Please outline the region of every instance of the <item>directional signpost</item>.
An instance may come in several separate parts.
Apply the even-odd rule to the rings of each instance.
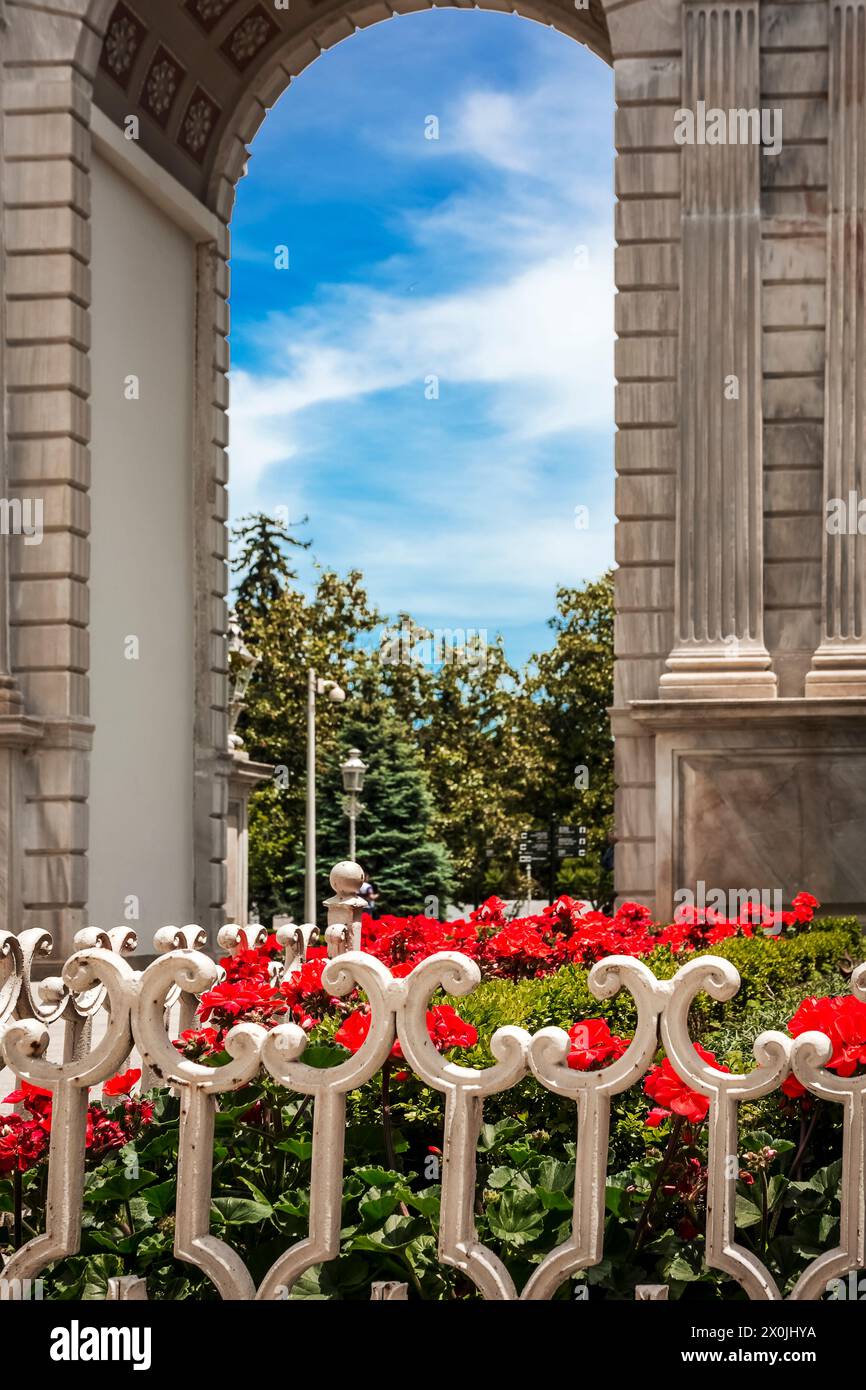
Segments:
[[[575,827],[567,824],[552,822],[548,828],[540,830],[529,828],[521,832],[519,842],[519,863],[526,866],[528,893],[530,889],[532,874],[532,865],[538,863],[548,865],[548,896],[552,903],[555,893],[556,867],[563,859],[573,857],[584,857],[586,853],[586,826]]]

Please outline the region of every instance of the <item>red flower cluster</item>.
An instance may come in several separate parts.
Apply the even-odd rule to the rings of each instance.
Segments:
[[[845,1078],[855,1074],[859,1067],[866,1066],[866,1004],[853,996],[808,998],[803,1001],[787,1025],[793,1038],[811,1030],[823,1033],[830,1039],[833,1051],[827,1067]],[[793,1075],[783,1083],[781,1089],[790,1098],[801,1098],[807,1096],[806,1088]]]
[[[587,968],[610,953],[641,957],[664,945],[675,953],[694,952],[736,935],[752,937],[758,929],[772,938],[810,923],[819,904],[811,894],[800,892],[793,900],[791,910],[777,914],[749,902],[736,918],[728,919],[713,910],[679,909],[675,922],[665,925],[654,924],[650,911],[640,903],[623,903],[611,917],[564,896],[537,914],[508,921],[504,902],[494,896],[464,919],[443,923],[423,916],[364,918],[362,930],[363,949],[374,955],[399,976],[407,975],[418,962],[441,950],[457,950],[477,961],[485,976],[517,979],[548,974],[571,962]]]
[[[0,1173],[5,1174],[15,1171],[24,1172],[38,1163],[47,1153],[49,1142],[52,1094],[23,1081],[22,1088],[6,1097],[4,1103],[16,1103],[23,1102],[31,1117],[27,1118],[19,1114],[0,1115]]]
[[[478,1037],[477,1030],[460,1017],[451,1005],[436,1005],[426,1012],[427,1030],[437,1050],[445,1052],[453,1048],[471,1047],[477,1043]],[[371,1017],[369,1007],[365,1005],[353,1012],[343,1023],[334,1036],[334,1040],[354,1054],[361,1048],[369,1032]],[[397,1060],[403,1060],[403,1053],[399,1041],[395,1041],[390,1056]]]
[[[735,922],[709,912],[685,914],[668,926],[658,926],[645,906],[627,901],[611,917],[564,896],[537,914],[508,921],[505,902],[494,896],[464,918],[444,923],[425,916],[363,918],[362,949],[383,962],[397,978],[407,976],[418,963],[443,950],[458,951],[479,963],[483,976],[516,980],[546,975],[573,963],[585,968],[613,953],[642,957],[662,945],[677,953],[705,948],[730,935],[753,936],[759,910],[746,909]],[[288,1018],[310,1033],[330,1015],[341,1021],[334,1040],[354,1053],[362,1045],[371,1021],[367,1005],[359,1008],[357,993],[338,1000],[323,987],[324,948],[311,952],[304,965],[280,981],[277,940],[272,934],[261,947],[242,950],[220,962],[225,977],[201,997],[197,1027],[187,1030],[175,1045],[193,1060],[208,1059],[223,1050],[226,1031],[242,1020],[270,1027]],[[629,1040],[612,1035],[603,1019],[594,1019],[572,1027],[569,1067],[589,1071],[621,1056]],[[707,1103],[681,1084],[666,1061],[651,1074],[646,1087],[657,1086],[662,1107],[654,1111],[649,1123],[656,1124],[670,1111],[703,1120]],[[428,1011],[428,1027],[439,1050],[474,1045],[478,1035],[446,1004]],[[801,893],[794,898],[791,911],[781,914],[781,929],[796,929],[810,922],[819,903],[811,894]],[[777,920],[764,913],[759,925]],[[663,1102],[666,1086],[673,1098]],[[398,1044],[392,1055],[402,1057]]]
[[[665,1057],[662,1062],[651,1069],[644,1082],[644,1092],[659,1104],[650,1111],[645,1122],[647,1126],[656,1127],[673,1114],[681,1117],[695,1125],[705,1119],[709,1109],[709,1099],[691,1088],[677,1075],[669,1059]],[[720,1072],[729,1072],[729,1068],[718,1062],[714,1054],[695,1042],[694,1047],[700,1057]]]
[[[324,955],[306,961],[298,971],[294,972],[280,985],[280,992],[286,1002],[293,1020],[306,1031],[310,1031],[326,1014],[339,1006],[340,1002],[337,998],[328,994],[322,982],[322,974],[328,958]]]
[[[629,1045],[630,1039],[611,1034],[609,1026],[601,1017],[574,1024],[568,1031],[571,1047],[566,1063],[571,1069],[583,1071],[595,1070],[622,1056]]]
[[[202,1023],[210,1023],[210,1028],[187,1030],[177,1042],[184,1054],[200,1057],[222,1050],[225,1034],[240,1021],[253,1022],[268,1026],[279,1020],[279,1016],[285,1015],[296,1001],[285,999],[275,984],[275,967],[281,950],[273,932],[261,945],[245,948],[218,961],[225,977],[218,984],[201,996],[197,1015]],[[303,1020],[303,1009],[296,1016]]]
[[[50,1137],[53,1098],[51,1092],[23,1081],[20,1087],[5,1097],[3,1104],[21,1104],[29,1114],[29,1118],[17,1113],[0,1116],[0,1175],[16,1171],[25,1172],[47,1156]],[[108,1111],[99,1103],[90,1104],[87,1114],[86,1145],[97,1157],[110,1149],[121,1147],[134,1139],[153,1118],[153,1106],[150,1102],[132,1099],[130,1092],[142,1075],[139,1069],[131,1069],[103,1084],[103,1094],[110,1097],[123,1096],[123,1103]]]
[[[263,978],[245,977],[234,979],[227,978],[202,995],[198,1012],[202,1022],[212,1021],[221,1030],[228,1030],[243,1017],[244,1021],[266,1023],[274,1013],[285,1013],[287,1004],[276,993],[270,980],[266,974]]]

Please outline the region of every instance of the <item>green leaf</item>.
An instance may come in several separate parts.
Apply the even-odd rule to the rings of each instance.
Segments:
[[[514,1186],[521,1186],[525,1189],[530,1189],[531,1185],[526,1178],[515,1169],[502,1165],[492,1170],[486,1181],[486,1186],[493,1190],[499,1190]]]
[[[488,1209],[488,1220],[491,1230],[502,1240],[510,1245],[521,1246],[529,1242],[538,1235],[544,1220],[544,1210],[535,1193],[509,1190],[503,1193],[502,1199],[498,1206]]]
[[[312,1067],[323,1069],[334,1067],[346,1061],[348,1055],[345,1049],[338,1046],[325,1043],[308,1044],[304,1050],[302,1059],[304,1063]]]
[[[794,1141],[779,1138],[773,1138],[770,1145],[776,1152],[778,1156],[796,1148]]]
[[[175,1178],[167,1181],[150,1186],[142,1195],[141,1199],[146,1205],[149,1211],[155,1218],[160,1219],[175,1207],[177,1186]]]
[[[398,1206],[399,1198],[393,1191],[383,1195],[377,1188],[372,1188],[368,1197],[361,1201],[358,1208],[360,1214],[365,1225],[373,1227],[377,1226],[393,1213]]]
[[[807,1184],[810,1188],[823,1194],[834,1195],[840,1183],[842,1166],[840,1159],[815,1172]]]
[[[380,1187],[390,1186],[402,1181],[402,1175],[398,1173],[378,1167],[362,1167],[353,1169],[352,1175],[358,1178],[366,1185]]]
[[[136,1178],[127,1177],[121,1172],[91,1186],[84,1194],[84,1202],[89,1205],[95,1205],[105,1202],[124,1201],[142,1189],[156,1182],[156,1173],[140,1171]]]
[[[322,1267],[318,1267],[307,1270],[296,1280],[289,1293],[289,1300],[327,1301],[335,1299],[339,1296],[326,1269]]]
[[[572,1189],[574,1178],[574,1166],[549,1157],[543,1159],[538,1169],[538,1180],[539,1186],[551,1192],[567,1192]]]
[[[480,1153],[490,1152],[522,1132],[523,1127],[518,1120],[510,1118],[506,1118],[494,1123],[486,1123],[482,1125],[481,1133],[477,1146]]]
[[[84,1277],[81,1298],[90,1301],[104,1301],[107,1296],[109,1278],[122,1275],[124,1271],[124,1261],[115,1255],[97,1255],[84,1260]]]
[[[278,1150],[289,1153],[303,1162],[311,1159],[313,1146],[311,1141],[292,1137],[278,1142],[275,1146]]]
[[[353,1238],[351,1244],[353,1249],[383,1252],[389,1252],[403,1248],[419,1235],[426,1233],[417,1218],[409,1218],[395,1214],[388,1217],[380,1231],[360,1233]]]
[[[760,1208],[749,1198],[737,1193],[735,1209],[735,1224],[739,1229],[744,1229],[760,1223],[762,1216]]]
[[[560,1190],[554,1191],[539,1187],[536,1191],[545,1209],[550,1210],[571,1211],[573,1207],[573,1200],[568,1194]]]
[[[423,1215],[433,1219],[438,1217],[441,1205],[440,1187],[432,1187],[421,1193],[417,1193],[409,1189],[404,1192],[404,1201]]]
[[[256,1224],[271,1217],[274,1210],[269,1203],[241,1197],[214,1198],[211,1205],[212,1216],[216,1223],[231,1225]]]
[[[784,1174],[777,1174],[770,1178],[768,1185],[768,1203],[770,1210],[773,1210],[784,1195],[789,1185],[789,1180]]]
[[[688,1283],[698,1281],[701,1277],[699,1273],[695,1272],[685,1259],[680,1255],[675,1255],[663,1268],[665,1280],[669,1280]]]
[[[309,1193],[304,1191],[285,1192],[274,1205],[274,1210],[282,1214],[305,1220],[309,1217]]]
[[[240,1174],[240,1180],[252,1193],[255,1200],[266,1207],[270,1208],[270,1202],[267,1196],[259,1187],[243,1174]]]

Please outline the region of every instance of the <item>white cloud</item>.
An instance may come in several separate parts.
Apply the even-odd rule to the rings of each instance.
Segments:
[[[588,434],[603,436],[613,415],[613,251],[611,239],[611,175],[581,178],[594,128],[586,111],[575,119],[574,61],[528,92],[506,93],[483,89],[467,92],[434,156],[460,155],[478,174],[434,208],[402,215],[407,252],[378,269],[377,285],[337,284],[320,287],[315,299],[291,314],[272,314],[259,333],[260,370],[232,373],[232,507],[235,514],[268,504],[289,479],[292,513],[314,511],[314,530],[321,534],[327,519],[309,504],[316,491],[315,461],[324,435],[338,452],[345,440],[346,412],[321,409],[356,401],[368,420],[377,393],[408,391],[423,399],[425,377],[440,377],[440,406],[453,388],[476,388],[493,449],[462,448],[451,466],[444,458],[435,478],[390,478],[393,506],[404,512],[410,487],[416,506],[435,499],[432,515],[425,514],[424,544],[394,525],[391,507],[367,506],[349,560],[363,569],[376,599],[385,609],[408,607],[421,615],[437,602],[458,613],[483,592],[513,621],[532,620],[542,593],[548,610],[552,587],[598,572],[610,562],[612,526],[608,499],[594,513],[607,519],[587,533],[575,533],[571,514],[558,516],[545,506],[537,459],[554,435],[575,443],[575,492],[585,491],[593,470],[579,456]],[[460,561],[437,569],[435,599],[431,594],[431,548]],[[328,506],[327,529],[352,526],[343,495],[341,513]],[[572,505],[593,499],[575,494]]]
[[[269,467],[291,459],[303,469],[302,414],[314,408],[413,385],[422,395],[427,377],[438,376],[441,400],[454,385],[488,387],[490,421],[502,432],[503,444],[536,439],[569,430],[602,429],[611,420],[613,392],[611,250],[603,244],[588,247],[588,263],[583,266],[571,247],[569,253],[518,267],[502,282],[420,300],[351,287],[333,291],[321,315],[307,311],[296,320],[272,317],[268,329],[273,367],[261,376],[238,370],[232,377],[232,473],[234,493],[245,495],[256,489]]]

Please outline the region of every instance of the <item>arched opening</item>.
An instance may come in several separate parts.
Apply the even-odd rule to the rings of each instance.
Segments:
[[[158,390],[173,445],[159,456],[167,478],[192,457],[192,478],[185,494],[151,486],[150,497],[162,496],[151,520],[151,543],[161,529],[158,511],[170,494],[174,526],[192,533],[191,602],[176,608],[143,596],[159,658],[151,667],[150,684],[139,682],[142,700],[160,702],[177,747],[165,750],[178,785],[171,800],[181,834],[166,836],[174,845],[172,864],[159,876],[166,894],[141,917],[155,922],[168,914],[171,899],[187,894],[170,915],[218,919],[230,894],[219,869],[226,852],[226,811],[230,850],[242,836],[246,782],[228,808],[213,788],[224,749],[229,692],[223,636],[226,620],[226,371],[228,361],[229,273],[234,253],[222,224],[233,208],[236,180],[246,171],[254,131],[295,74],[326,48],[386,15],[335,13],[307,25],[285,13],[242,13],[240,6],[204,0],[154,9],[144,18],[124,0],[111,10],[94,87],[96,221],[103,229],[117,226],[112,199],[135,205],[128,212],[130,234],[162,245],[167,270],[157,294],[141,283],[141,311],[128,335],[152,393],[159,372],[177,383]],[[435,322],[444,313],[446,353],[460,349],[466,362],[451,364],[452,392],[498,391],[499,428],[503,436],[510,431],[510,458],[495,435],[487,442],[516,479],[525,460],[524,494],[531,474],[557,473],[556,485],[533,519],[515,496],[510,505],[490,461],[478,472],[474,505],[476,531],[482,518],[483,493],[508,510],[502,548],[512,553],[506,569],[511,587],[500,599],[506,609],[521,592],[517,556],[527,580],[540,563],[550,568],[548,616],[553,616],[555,586],[598,573],[610,559],[611,457],[596,443],[589,472],[595,473],[591,498],[580,482],[566,483],[562,441],[571,426],[598,431],[610,418],[610,153],[602,153],[609,133],[610,87],[604,67],[580,49],[561,44],[557,82],[527,79],[516,101],[506,102],[508,119],[525,129],[502,129],[502,95],[493,88],[477,107],[459,110],[464,143],[475,141],[475,174],[486,161],[485,179],[508,182],[512,200],[523,178],[536,183],[510,211],[500,202],[498,255],[511,261],[504,277],[485,274],[483,304],[461,324],[460,272],[451,266],[449,287],[422,300],[415,324],[426,320],[428,338],[411,362],[404,351],[392,349],[384,365],[385,389],[420,380],[423,406],[441,374],[420,359],[442,335]],[[145,817],[156,828],[162,796],[157,761],[134,759],[135,809],[127,825],[107,794],[124,750],[135,748],[133,701],[120,721],[105,716],[117,698],[118,641],[137,634],[138,623],[122,634],[101,618],[117,596],[110,577],[122,559],[124,539],[106,524],[96,533],[92,582],[95,620],[90,668],[97,734],[92,758],[92,799],[98,819],[90,850],[101,914],[114,915],[130,896],[138,907],[138,894],[126,883],[128,854],[122,847],[136,841],[134,822]],[[536,44],[552,51],[553,35],[510,15],[398,16],[398,23],[341,45],[328,61],[344,64],[388,35],[418,33],[417,44],[437,33],[437,19],[479,37],[471,42],[490,70],[497,34],[509,34],[511,67]],[[94,347],[95,397],[114,390],[121,325],[108,332],[111,313],[125,316],[119,284],[111,288],[109,247],[95,257],[94,320],[103,326]],[[118,466],[115,421],[99,410],[94,436],[94,492],[111,512],[127,490]],[[597,55],[609,56],[601,11],[553,4],[532,15],[592,48]],[[141,412],[139,440],[125,432],[127,466],[138,480],[154,481],[147,410]],[[566,564],[554,579],[556,538],[578,553],[592,540],[599,557],[576,572]],[[445,607],[436,616],[435,628],[497,630],[503,625],[496,615],[489,624],[470,612],[458,622]],[[303,140],[292,138],[287,161],[294,168],[290,181],[311,198],[309,172],[304,173]],[[238,335],[236,420],[247,405],[243,336]],[[167,301],[174,299],[187,320],[181,331],[166,333]],[[127,196],[124,183],[153,176],[163,184],[161,198],[140,186]],[[397,313],[392,321],[404,342],[418,335],[411,319]],[[599,95],[587,94],[582,74],[597,67]],[[182,224],[182,243],[168,246],[166,221]],[[568,143],[568,156],[551,161],[543,147]],[[456,454],[451,479],[465,487],[466,467]],[[593,195],[581,184],[581,167],[593,164]],[[192,687],[196,715],[191,727],[184,714]],[[195,377],[191,393],[181,380],[193,360]],[[236,424],[236,457],[248,446]],[[608,225],[590,202],[607,202]],[[446,256],[434,275],[447,287]],[[376,345],[354,342],[356,360]],[[331,401],[330,414],[338,420],[347,405]],[[410,605],[378,603],[393,616]],[[540,198],[541,168],[547,162],[548,186]],[[468,181],[471,147],[463,151],[464,177]],[[599,477],[603,476],[604,501],[594,504]],[[594,512],[593,529],[577,518],[588,510]],[[572,313],[565,311],[563,286],[568,282]],[[300,100],[301,83],[280,108]],[[374,539],[369,514],[362,520],[368,539]],[[336,504],[336,486],[328,504],[330,523]],[[495,549],[495,530],[485,538],[489,553]],[[320,267],[322,280],[333,279],[333,268]],[[282,238],[271,238],[270,264]],[[374,430],[366,437],[376,449],[382,446]],[[540,558],[533,567],[526,556],[533,548]],[[331,565],[337,559],[332,549],[322,557]],[[523,634],[523,656],[534,644]],[[460,537],[465,546],[471,509]],[[483,221],[476,208],[476,241]],[[186,865],[196,862],[191,886]],[[146,524],[137,541],[148,545]],[[170,420],[171,405],[179,407],[178,419]],[[480,148],[489,138],[500,148]]]
[[[369,768],[357,833],[357,855],[379,887],[382,909],[439,912],[497,894],[515,902],[610,896],[611,745],[600,733],[612,698],[612,618],[608,588],[588,590],[613,560],[613,238],[611,73],[595,56],[558,34],[511,16],[444,12],[408,16],[347,40],[304,73],[268,116],[252,145],[232,216],[230,518],[247,522],[239,548],[254,567],[273,563],[272,542],[248,515],[265,513],[313,548],[288,552],[294,598],[273,609],[273,591],[241,589],[242,622],[252,647],[262,654],[239,726],[254,761],[278,765],[279,782],[254,793],[252,813],[250,892],[264,918],[299,913],[304,898],[307,670],[333,676],[350,695],[345,707],[318,702],[318,901],[327,894],[327,868],[348,849],[339,764],[356,745]],[[412,797],[411,825],[397,804]]]

